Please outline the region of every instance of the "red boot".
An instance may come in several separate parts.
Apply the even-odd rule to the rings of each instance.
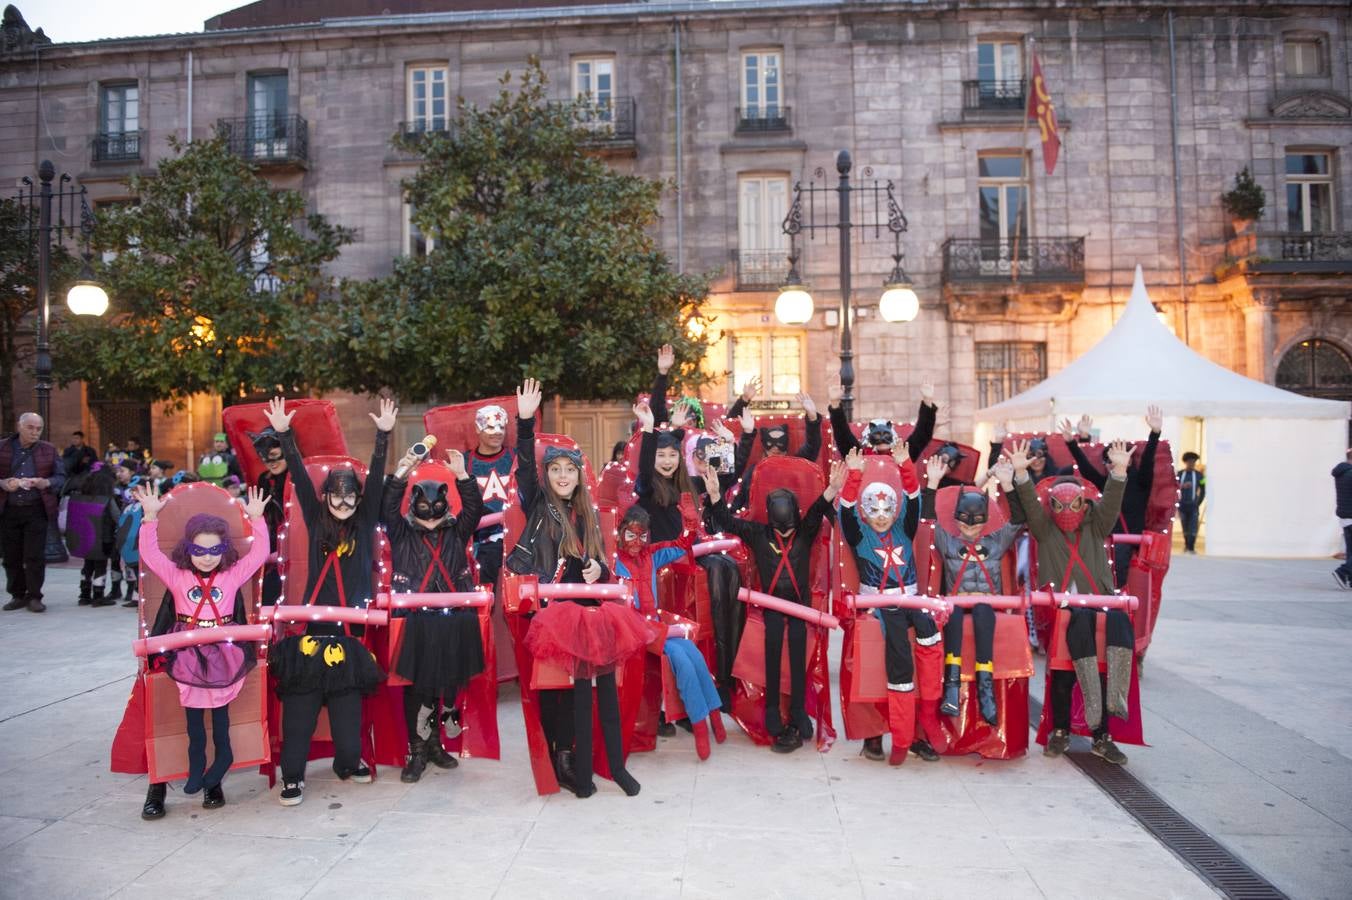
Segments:
[[[705,720],[693,724],[693,732],[697,753],[700,760],[708,760],[711,751],[708,722]]]
[[[888,691],[888,724],[892,739],[892,747],[888,762],[893,766],[899,766],[904,763],[914,738],[916,711],[916,692]]]
[[[913,648],[918,701],[917,717],[926,737],[937,752],[944,753],[948,748],[947,732],[943,729],[939,715],[939,706],[943,692],[943,649],[940,642],[927,647],[916,643]]]
[[[712,728],[713,735],[716,742],[722,744],[726,739],[727,735],[720,711],[715,708],[709,715],[708,720]]]

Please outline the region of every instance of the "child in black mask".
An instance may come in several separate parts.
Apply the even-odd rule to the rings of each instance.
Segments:
[[[833,502],[847,475],[843,461],[832,465],[829,485],[801,517],[797,497],[791,490],[773,490],[766,499],[767,524],[733,518],[720,496],[710,495],[706,512],[711,530],[734,534],[744,542],[756,562],[763,592],[806,606],[811,604],[809,564],[812,546],[823,523],[833,517]],[[765,727],[774,740],[773,751],[783,753],[795,751],[814,732],[805,708],[806,678],[806,621],[795,617],[787,617],[790,676],[790,724],[782,723],[779,706],[780,660],[787,618],[781,613],[767,609],[762,611],[765,625]],[[706,465],[705,484],[717,484],[717,471]]]

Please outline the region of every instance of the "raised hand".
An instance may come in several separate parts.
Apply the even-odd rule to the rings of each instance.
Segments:
[[[392,398],[381,398],[379,404],[379,414],[368,414],[380,432],[392,432],[397,419],[398,410]]]
[[[947,473],[948,469],[946,461],[940,456],[936,454],[930,456],[926,461],[926,475],[929,487],[932,489],[938,488],[943,478]]]
[[[134,501],[141,505],[144,521],[154,521],[158,513],[163,507],[166,500],[159,496],[154,486],[148,483],[143,483],[134,488],[131,495]]]
[[[814,419],[818,417],[818,412],[814,402],[810,395],[804,392],[796,395],[796,401],[803,410],[808,419]]]
[[[533,378],[526,378],[516,392],[517,400],[518,417],[524,419],[532,418],[538,410],[542,399],[542,392],[539,381]]]
[[[718,437],[727,442],[731,443],[735,443],[735,438],[731,430],[724,424],[722,420],[714,420],[710,422],[710,428]]]
[[[674,364],[675,358],[673,346],[670,344],[665,344],[658,350],[657,361],[658,372],[663,375],[667,374]]]
[[[992,443],[1001,444],[1008,438],[1009,432],[1009,422],[995,423],[992,433]]]
[[[850,450],[845,459],[845,463],[850,470],[862,472],[865,466],[865,460],[861,449],[857,447]]]
[[[758,394],[762,387],[762,381],[760,376],[753,376],[745,382],[741,393],[741,397],[744,403],[750,403]]]
[[[285,400],[280,397],[274,397],[269,402],[265,411],[265,415],[271,427],[279,434],[288,431],[294,412],[289,413],[285,412]]]
[[[1008,458],[1013,469],[1016,474],[1023,473],[1028,469],[1030,464],[1029,449],[1029,441],[1015,441],[1008,449],[1005,454]]]
[[[892,458],[895,463],[900,466],[905,464],[910,461],[909,442],[902,439],[893,448],[891,452]]]
[[[1083,414],[1077,424],[1077,430],[1078,434],[1082,440],[1088,440],[1092,435],[1092,430],[1093,418],[1087,414]]]
[[[446,450],[447,466],[455,476],[457,480],[463,480],[468,477],[468,473],[464,456],[462,452],[456,449]]]
[[[1063,438],[1068,442],[1074,439],[1076,431],[1075,426],[1069,418],[1063,418],[1059,424],[1058,429]]]
[[[683,428],[690,422],[690,408],[683,398],[677,400],[672,407],[669,416],[669,421],[672,428]]]
[[[1108,447],[1108,461],[1113,475],[1125,476],[1131,459],[1132,449],[1128,443],[1122,440],[1115,440]]]
[[[263,491],[257,486],[251,486],[247,489],[246,498],[245,509],[250,518],[256,519],[263,516],[267,502],[267,498]]]
[[[740,422],[743,434],[752,433],[756,427],[754,415],[748,410],[744,410],[740,418]]]
[[[720,482],[719,478],[720,474],[718,468],[706,460],[703,464],[701,473],[705,484],[706,492],[709,497],[711,502],[717,502],[720,490]]]
[[[647,401],[641,401],[633,405],[632,410],[636,418],[640,425],[640,429],[645,432],[651,432],[654,427],[654,416],[650,407]]]
[[[920,389],[922,403],[929,405],[935,405],[935,387],[932,381],[927,380],[922,382]]]
[[[828,386],[828,402],[830,406],[838,406],[843,396],[843,388],[837,383],[833,383]]]
[[[844,460],[837,460],[832,463],[828,484],[824,494],[828,500],[832,500],[837,496],[844,485],[848,473],[848,469]]]
[[[1151,432],[1156,433],[1162,432],[1163,420],[1163,414],[1162,410],[1159,406],[1152,404],[1147,409],[1145,420]]]
[[[1013,489],[1014,467],[1008,457],[1001,457],[992,468],[991,472],[998,481],[1002,489],[1007,492],[1011,492]]]

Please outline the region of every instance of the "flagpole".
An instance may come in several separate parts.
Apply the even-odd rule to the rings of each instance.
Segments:
[[[1023,225],[1022,215],[1025,202],[1025,196],[1031,189],[1030,177],[1031,167],[1026,165],[1027,159],[1027,136],[1029,129],[1028,105],[1031,98],[1032,81],[1031,77],[1024,77],[1024,100],[1022,112],[1023,124],[1021,140],[1020,171],[1020,187],[1016,211],[1016,228],[1013,246],[1012,271],[1012,283],[1017,284],[1019,271],[1019,254]],[[1031,76],[1033,55],[1032,46],[1035,39],[1027,34],[1025,50],[1025,76]]]

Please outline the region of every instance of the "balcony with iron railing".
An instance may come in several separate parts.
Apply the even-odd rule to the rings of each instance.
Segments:
[[[1026,107],[1026,83],[1024,79],[1001,80],[989,80],[982,79],[963,81],[963,107],[965,115],[978,114],[991,114],[1000,115],[1021,113]]]
[[[94,164],[109,164],[133,162],[139,162],[142,158],[143,149],[145,144],[145,129],[120,132],[103,132],[96,134],[92,144],[92,160]]]
[[[763,291],[776,290],[784,283],[789,271],[788,249],[768,250],[734,250],[730,254],[736,273],[736,291]]]
[[[306,166],[308,160],[308,123],[299,115],[268,114],[218,120],[217,131],[226,140],[229,151],[255,164]]]
[[[1261,272],[1303,272],[1315,274],[1352,274],[1352,232],[1303,232],[1263,233],[1256,234],[1256,245],[1250,270]]]
[[[581,99],[550,102],[552,107],[570,110],[574,122],[591,133],[588,143],[603,145],[633,144],[636,138],[636,100],[631,97],[614,97],[607,100],[595,100]]]
[[[431,118],[422,118],[409,121],[403,121],[399,123],[399,134],[408,140],[414,141],[431,135],[451,133],[451,122],[444,117],[435,117]]]
[[[1017,241],[950,238],[943,245],[943,279],[946,284],[1017,281],[1038,283],[1083,284],[1085,280],[1084,238],[1049,239],[1045,238],[1025,238]]]
[[[791,131],[791,107],[774,104],[737,107],[735,133],[741,135],[787,133]]]

